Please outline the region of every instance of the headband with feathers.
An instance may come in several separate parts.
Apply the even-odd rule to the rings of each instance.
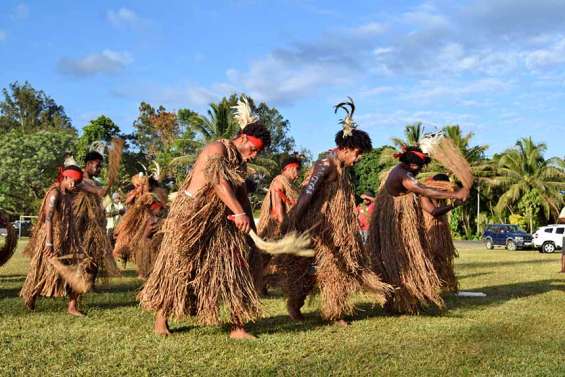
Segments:
[[[348,101],[341,102],[334,106],[334,113],[337,113],[338,110],[341,109],[346,113],[345,117],[339,121],[343,128],[343,137],[347,137],[351,136],[353,131],[358,125],[353,119],[353,115],[355,110],[355,106],[352,98],[348,96]]]
[[[255,122],[259,120],[257,116],[253,114],[252,110],[246,97],[241,97],[243,98],[239,99],[237,105],[231,107],[235,110],[234,116],[242,131],[247,125]]]

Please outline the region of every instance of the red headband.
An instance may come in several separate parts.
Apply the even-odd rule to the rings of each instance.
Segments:
[[[294,168],[299,169],[300,165],[300,164],[296,162],[291,162],[293,163],[289,163],[283,167],[283,171],[289,169]]]
[[[60,168],[59,173],[57,179],[58,182],[62,182],[65,177],[68,177],[72,179],[76,182],[81,182],[83,178],[83,174],[82,171],[78,171],[73,169],[66,169]]]
[[[426,162],[427,158],[428,158],[425,153],[419,151],[413,150],[408,151],[406,146],[402,146],[401,148],[402,152],[397,153],[393,154],[393,157],[398,158],[402,157],[404,155],[411,153],[418,157],[422,162]]]
[[[408,153],[412,153],[418,157],[423,161],[425,161],[427,157],[423,152],[415,151],[411,151]]]
[[[151,204],[150,208],[153,209],[159,209],[163,208],[163,206],[160,201],[155,201]]]
[[[258,150],[262,150],[264,147],[264,145],[263,140],[254,136],[245,134],[248,139]]]

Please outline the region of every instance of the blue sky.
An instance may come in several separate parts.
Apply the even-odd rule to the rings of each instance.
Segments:
[[[78,129],[100,114],[110,116],[124,131],[130,131],[140,100],[172,110],[187,107],[204,113],[208,103],[233,92],[244,92],[277,107],[291,123],[291,132],[299,144],[316,153],[331,147],[338,124],[331,105],[351,95],[357,104],[357,121],[372,137],[374,146],[390,143],[390,138],[401,134],[405,124],[421,120],[428,130],[448,124],[460,124],[465,131],[474,132],[476,142],[490,145],[491,154],[510,146],[520,137],[529,136],[548,145],[548,155],[565,155],[565,1],[549,0],[403,1],[235,1],[19,1],[3,0],[0,5],[0,87],[7,87],[10,82],[28,80],[35,88],[43,90],[63,106]]]

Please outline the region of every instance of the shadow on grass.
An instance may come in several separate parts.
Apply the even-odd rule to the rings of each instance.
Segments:
[[[253,323],[246,325],[246,328],[252,333],[258,336],[265,334],[292,333],[297,332],[305,332],[329,325],[329,323],[321,318],[318,312],[304,314],[305,320],[303,321],[294,321],[287,315],[279,315],[262,318]],[[226,325],[225,330],[230,330]]]
[[[132,282],[123,282],[115,284],[105,283],[97,283],[93,291],[95,293],[124,293],[133,292],[137,293],[142,287],[142,283],[134,281]]]
[[[494,272],[482,272],[478,273],[472,273],[464,275],[457,275],[457,279],[459,280],[468,278],[472,278],[480,276],[489,275],[490,275]]]
[[[15,288],[1,288],[0,291],[0,299],[18,298],[19,297],[19,293],[21,289],[21,287],[17,287]]]
[[[476,290],[485,293],[487,297],[470,297],[468,298],[451,295],[445,297],[446,304],[448,309],[477,307],[487,305],[496,305],[501,304],[513,299],[525,298],[543,294],[553,291],[558,291],[565,292],[565,282],[562,280],[548,279],[544,280],[517,283],[500,285],[480,288]]]
[[[510,261],[496,262],[481,262],[459,263],[456,268],[463,268],[461,267],[470,268],[492,267],[511,266],[523,264],[545,264],[547,263],[554,264],[557,262],[552,259],[543,260],[542,258],[537,260]]]
[[[21,282],[25,281],[26,277],[26,275],[18,274],[13,274],[11,275],[0,275],[0,283],[7,282]]]

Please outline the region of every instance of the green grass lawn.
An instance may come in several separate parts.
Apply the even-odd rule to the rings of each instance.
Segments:
[[[259,338],[255,341],[231,341],[222,327],[200,327],[190,320],[173,324],[174,335],[168,338],[155,337],[152,332],[153,314],[139,310],[135,297],[140,285],[133,271],[126,271],[124,277],[115,279],[82,298],[82,306],[89,315],[85,318],[73,318],[65,314],[66,301],[62,299],[39,299],[35,313],[27,312],[18,296],[27,268],[27,260],[18,253],[8,264],[0,269],[0,376],[21,375],[29,376],[64,375],[82,376],[163,375],[291,375],[442,376],[565,376],[565,274],[559,274],[559,255],[545,255],[532,251],[514,252],[468,248],[460,250],[457,271],[462,289],[485,292],[486,298],[446,297],[448,310],[440,315],[386,316],[362,297],[358,297],[360,311],[351,319],[351,326],[344,328],[328,325],[320,320],[315,298],[305,307],[306,323],[289,322],[282,297],[264,299],[265,317],[248,327]]]

